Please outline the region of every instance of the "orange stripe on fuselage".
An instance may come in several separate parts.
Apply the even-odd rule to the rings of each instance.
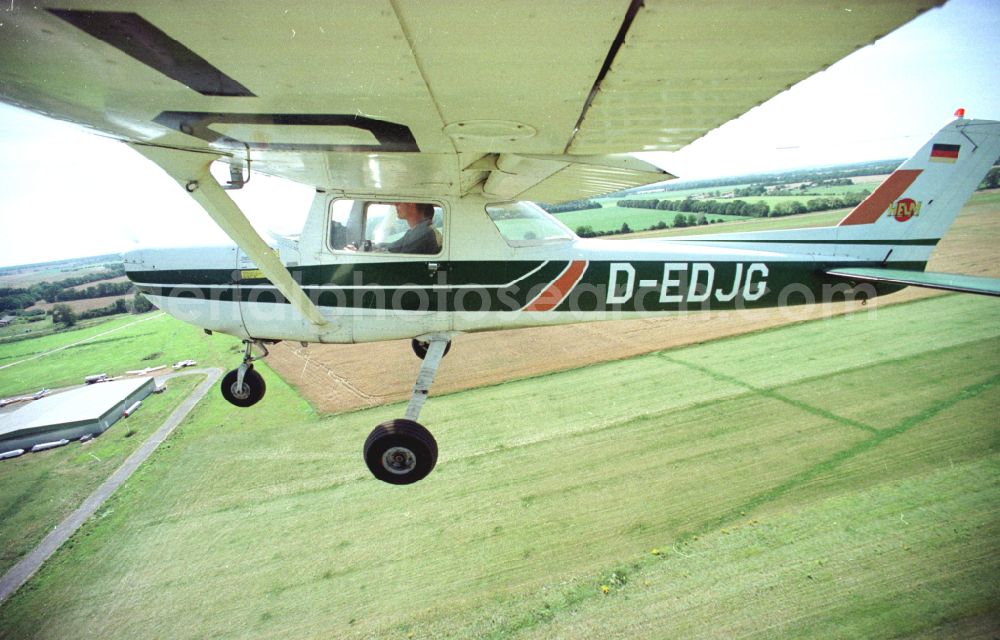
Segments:
[[[867,224],[873,223],[883,215],[890,205],[899,198],[923,171],[915,168],[915,170],[897,170],[892,174],[870,195],[839,223],[840,226],[846,225]]]
[[[580,259],[571,262],[567,269],[552,283],[533,300],[529,305],[524,308],[525,311],[548,311],[556,307],[568,294],[581,278],[588,262]]]

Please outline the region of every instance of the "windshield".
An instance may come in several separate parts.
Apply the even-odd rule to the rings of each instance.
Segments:
[[[533,203],[524,201],[492,204],[486,206],[487,213],[507,243],[513,247],[521,247],[569,241],[576,237],[570,230]]]

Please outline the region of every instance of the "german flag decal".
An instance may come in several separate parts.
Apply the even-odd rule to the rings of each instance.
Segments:
[[[933,145],[930,157],[931,162],[941,162],[952,163],[956,162],[959,154],[960,145],[948,144],[939,144]]]

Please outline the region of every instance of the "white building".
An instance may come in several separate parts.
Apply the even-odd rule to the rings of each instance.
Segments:
[[[83,387],[45,397],[25,405],[12,412],[0,414],[0,453],[16,449],[30,449],[33,445],[62,439],[75,440],[89,434],[100,435],[122,417],[124,409],[149,395],[156,388],[152,377],[121,380]]]

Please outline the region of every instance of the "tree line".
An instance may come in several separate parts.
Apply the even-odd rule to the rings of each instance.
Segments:
[[[62,324],[68,327],[75,325],[77,321],[119,314],[130,313],[140,314],[152,310],[154,306],[143,296],[136,291],[132,300],[127,302],[123,299],[119,298],[111,304],[101,307],[76,313],[68,304],[60,303],[53,306],[51,312],[53,323]]]
[[[13,311],[25,309],[39,302],[57,302],[127,294],[132,288],[131,282],[104,282],[102,281],[126,275],[124,265],[115,265],[106,268],[102,271],[84,275],[71,277],[54,282],[44,281],[25,288],[7,287],[0,287],[0,311]],[[95,281],[98,284],[80,289],[75,288]]]
[[[599,209],[603,206],[598,202],[591,200],[575,200],[554,205],[545,203],[537,203],[550,214],[567,213],[565,212],[592,209]]]
[[[749,217],[776,217],[808,212],[822,211],[856,206],[870,194],[867,190],[849,192],[841,195],[812,198],[804,202],[797,200],[776,203],[773,208],[764,201],[750,202],[740,199],[716,200],[712,199],[702,200],[690,197],[681,200],[651,199],[618,200],[616,204],[620,207],[650,209],[689,213],[702,213],[710,215],[723,215]]]
[[[677,228],[699,226],[724,221],[720,219],[709,219],[703,214],[698,215],[678,213],[673,218],[672,224],[668,224],[664,219],[644,229],[632,229],[628,223],[624,222],[620,229],[599,232],[594,230],[591,225],[580,225],[575,230],[576,234],[583,238],[589,238],[632,233],[638,231],[651,231],[662,230],[673,227]]]
[[[829,184],[833,180],[891,173],[901,164],[902,160],[864,162],[816,169],[802,169],[783,172],[753,174],[736,177],[732,176],[697,180],[677,180],[624,190],[610,196],[644,193],[655,193],[695,189],[710,189],[716,187],[727,187],[737,184],[753,184],[776,185],[805,182]]]

